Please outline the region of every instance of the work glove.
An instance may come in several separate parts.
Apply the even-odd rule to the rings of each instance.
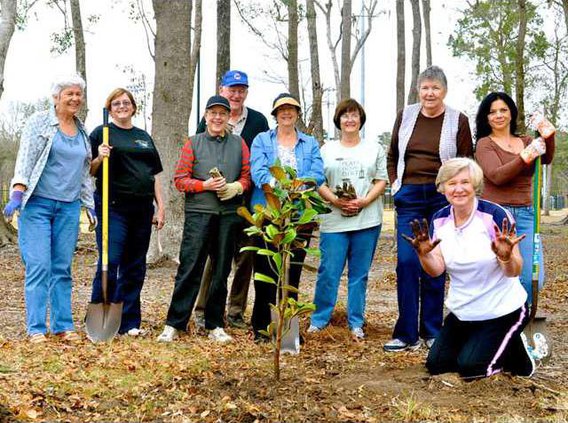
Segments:
[[[533,140],[530,144],[521,151],[520,155],[523,160],[526,164],[530,164],[533,161],[539,156],[545,154],[546,150],[546,145],[542,138],[538,137]]]
[[[5,207],[3,212],[6,219],[11,220],[12,217],[15,211],[20,209],[21,207],[23,195],[23,191],[13,190],[10,196],[10,200]]]
[[[97,226],[98,225],[98,221],[95,209],[93,208],[86,208],[86,214],[89,222],[89,226],[88,231],[93,232]]]
[[[229,200],[233,198],[237,195],[241,195],[243,192],[243,188],[240,182],[233,182],[232,183],[228,183],[221,189],[217,191],[217,196],[221,201],[225,201]]]

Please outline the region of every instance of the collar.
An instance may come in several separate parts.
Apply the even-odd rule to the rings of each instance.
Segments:
[[[221,136],[222,135],[217,136],[211,135],[208,130],[207,128],[206,131],[204,133],[205,139],[209,141],[213,141],[221,143],[222,142],[226,140],[228,136],[228,131],[225,131],[225,134]]]

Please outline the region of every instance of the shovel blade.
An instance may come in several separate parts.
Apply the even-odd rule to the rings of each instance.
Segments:
[[[537,355],[542,356],[541,361],[544,365],[551,359],[552,349],[551,339],[547,329],[546,321],[546,317],[542,316],[537,316],[531,319],[523,331],[526,335],[529,346],[533,348],[537,353]]]
[[[116,335],[120,327],[122,314],[122,303],[112,303],[108,304],[100,303],[89,303],[87,311],[87,315],[85,321],[87,336],[93,342],[102,342],[112,340]]]

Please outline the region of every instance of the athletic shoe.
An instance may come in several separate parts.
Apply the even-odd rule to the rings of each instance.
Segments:
[[[415,351],[419,349],[421,345],[421,341],[419,340],[413,344],[407,343],[397,338],[395,338],[388,342],[383,346],[384,351],[389,352]]]
[[[133,337],[144,336],[146,332],[146,331],[143,330],[139,328],[132,328],[126,332],[126,335]]]
[[[233,338],[225,332],[223,328],[219,327],[210,331],[208,336],[209,338],[210,339],[220,343],[226,343],[230,342],[234,339]]]
[[[196,311],[195,310],[193,319],[196,327],[198,330],[201,329],[205,329],[205,319],[204,312]]]
[[[528,377],[532,376],[535,370],[536,366],[535,361],[531,352],[531,348],[528,343],[525,333],[521,333],[520,335],[524,349],[525,354],[521,357],[519,357],[519,366],[516,370],[516,375]]]
[[[80,341],[81,337],[77,332],[73,331],[65,331],[60,333],[56,334],[61,340],[68,342],[73,342]]]
[[[35,344],[45,343],[47,340],[46,336],[42,333],[35,333],[29,337],[29,342]]]
[[[355,328],[351,329],[351,333],[352,337],[356,340],[362,340],[365,338],[365,334],[362,328],[360,327]]]
[[[161,333],[157,339],[158,342],[171,342],[178,337],[178,330],[172,326],[166,325],[164,328],[163,332]]]
[[[533,335],[533,339],[535,347],[532,351],[534,360],[541,360],[545,358],[549,355],[549,347],[547,341],[545,337],[542,333],[536,333]]]
[[[424,343],[428,349],[431,349],[435,341],[435,338],[428,338],[424,340]]]
[[[319,328],[313,325],[310,325],[307,330],[307,333],[317,333],[321,331],[321,328]]]
[[[230,326],[235,328],[242,329],[247,329],[248,327],[241,314],[236,314],[238,315],[230,316],[232,315],[227,315],[227,321]]]

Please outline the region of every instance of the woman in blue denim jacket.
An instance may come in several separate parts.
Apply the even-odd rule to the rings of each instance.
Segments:
[[[50,331],[65,341],[74,341],[80,339],[74,328],[71,305],[72,280],[71,266],[79,231],[79,221],[81,205],[87,208],[92,227],[97,224],[94,215],[93,190],[89,173],[91,158],[90,143],[82,123],[76,116],[83,105],[85,82],[80,76],[75,75],[56,80],[51,88],[54,106],[31,116],[24,127],[17,156],[10,200],[4,210],[4,216],[10,220],[16,210],[22,209],[18,220],[20,252],[25,266],[25,296],[28,334],[32,343],[46,342],[48,304],[50,312]]]
[[[251,202],[251,209],[257,204],[265,205],[266,201],[262,188],[262,184],[273,183],[274,179],[270,173],[269,168],[279,159],[282,166],[290,166],[296,170],[298,177],[314,178],[319,187],[324,181],[323,163],[319,149],[319,145],[314,137],[304,134],[295,128],[301,110],[300,103],[290,93],[283,93],[275,98],[271,114],[276,118],[277,128],[258,134],[251,145],[251,176],[254,185]],[[265,330],[271,321],[269,303],[275,304],[276,298],[276,289],[275,285],[260,281],[255,281],[255,299],[251,321],[255,335],[255,340],[266,340],[258,331]],[[290,285],[298,288],[303,262],[306,254],[304,250],[296,250],[294,254],[294,263],[290,268]],[[274,273],[266,256],[256,255],[254,264],[255,272],[271,275]],[[290,293],[292,297],[297,297],[295,293]]]

